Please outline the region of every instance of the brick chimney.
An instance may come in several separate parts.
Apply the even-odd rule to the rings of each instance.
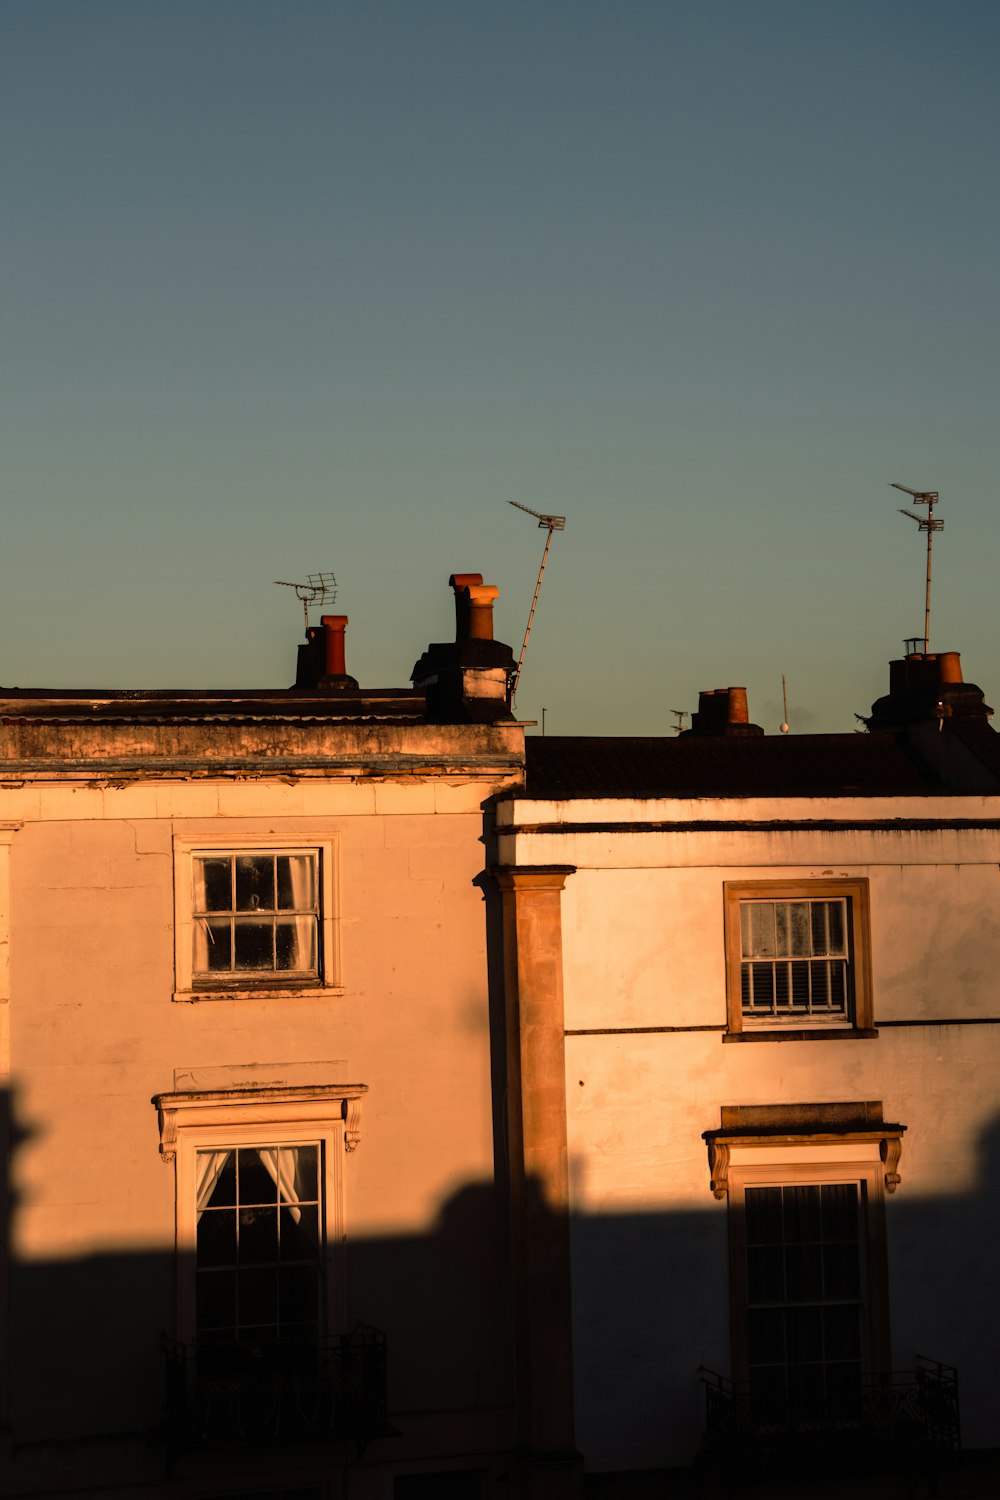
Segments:
[[[764,735],[761,726],[750,723],[746,687],[731,687],[700,691],[698,710],[692,716],[691,728],[685,734],[703,737],[752,737]]]
[[[964,682],[958,651],[937,653],[913,652],[890,662],[889,693],[877,700],[865,722],[869,730],[892,733],[931,770],[944,786],[958,790],[991,793],[1000,789],[1000,740],[989,721],[994,715],[978,685]]]
[[[515,668],[511,648],[493,639],[493,607],[499,591],[495,586],[484,584],[481,573],[455,573],[448,579],[455,596],[456,642],[431,644],[415,665],[411,679],[416,689],[426,695],[428,716],[442,722],[491,722],[510,719],[508,684]]]
[[[319,626],[308,626],[306,633],[306,641],[298,647],[297,688],[314,689],[353,694],[358,692],[358,681],[346,673],[345,654],[345,633],[349,618],[344,615],[323,615]]]
[[[959,653],[954,650],[940,653],[911,652],[901,659],[890,661],[889,693],[873,703],[871,717],[866,721],[869,729],[899,731],[921,723],[956,719],[986,722],[994,712],[984,702],[984,694],[978,686],[964,682]]]

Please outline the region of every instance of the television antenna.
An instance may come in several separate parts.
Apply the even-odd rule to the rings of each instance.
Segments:
[[[925,654],[929,652],[932,550],[932,537],[934,532],[943,530],[944,522],[934,517],[934,507],[939,501],[939,493],[935,491],[919,492],[897,483],[891,483],[891,487],[909,495],[916,505],[927,505],[927,516],[921,516],[910,510],[900,507],[900,513],[916,521],[921,531],[927,534],[925,611],[923,644]]]
[[[335,576],[332,572],[321,572],[307,575],[307,581],[303,583],[275,580],[275,585],[292,588],[303,605],[305,628],[308,633],[309,623],[308,613],[310,604],[323,605],[331,605],[335,602],[337,591],[337,584]]]
[[[566,522],[566,517],[539,513],[516,501],[510,501],[509,504],[536,518],[540,529],[547,529],[547,534],[535,589],[520,653],[510,684],[511,703],[513,704],[525,656],[553,534],[557,531],[564,531]]]
[[[685,728],[684,722],[689,716],[689,711],[685,710],[671,709],[668,711],[675,716],[675,724],[672,726],[674,734],[679,735],[684,732]]]

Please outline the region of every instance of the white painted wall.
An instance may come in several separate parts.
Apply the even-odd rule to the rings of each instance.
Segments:
[[[885,1120],[906,1125],[899,1188],[886,1202],[894,1364],[909,1368],[918,1352],[959,1366],[964,1437],[969,1446],[1000,1444],[994,1397],[997,1312],[982,1289],[989,1285],[1000,1222],[1000,834],[993,830],[787,829],[774,822],[996,818],[997,798],[884,799],[536,802],[522,797],[500,805],[501,863],[575,865],[562,897],[566,1029],[565,1051],[574,1235],[573,1283],[579,1441],[591,1467],[612,1469],[688,1463],[696,1455],[703,1426],[699,1365],[730,1374],[727,1205],[712,1198],[703,1130],[719,1126],[721,1105],[882,1100]],[[817,877],[866,877],[870,883],[876,1039],[724,1043],[726,1016],[723,881]],[[648,825],[713,821],[769,826],[654,832]]]

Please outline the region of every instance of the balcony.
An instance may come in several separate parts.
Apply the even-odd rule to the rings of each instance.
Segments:
[[[361,1324],[349,1335],[305,1342],[257,1342],[251,1340],[184,1345],[164,1339],[167,1363],[166,1414],[168,1446],[175,1451],[230,1445],[350,1442],[360,1448],[390,1430],[386,1420],[386,1336]]]
[[[960,1420],[957,1370],[948,1365],[918,1357],[915,1368],[858,1386],[851,1400],[843,1402],[836,1416],[813,1416],[753,1400],[749,1388],[709,1371],[701,1372],[706,1394],[706,1445],[708,1456],[728,1467],[747,1469],[762,1464],[827,1460],[839,1467],[923,1464],[931,1471],[960,1450]]]

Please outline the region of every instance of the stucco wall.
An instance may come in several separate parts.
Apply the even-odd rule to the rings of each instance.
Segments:
[[[484,904],[474,881],[482,868],[482,783],[415,780],[408,785],[256,782],[24,787],[5,792],[4,817],[22,823],[10,840],[11,1088],[18,1142],[13,1155],[12,1419],[18,1439],[149,1428],[158,1420],[164,1384],[158,1334],[173,1327],[174,1167],[160,1161],[154,1094],[175,1089],[175,1074],[237,1067],[299,1077],[366,1084],[359,1148],[343,1159],[348,1329],[357,1318],[386,1330],[390,1349],[390,1404],[398,1411],[509,1403],[503,1217],[493,1194],[493,1111]],[[180,833],[224,848],[227,836],[268,839],[289,835],[337,840],[337,914],[343,994],[324,998],[174,1002],[173,838]]]
[[[704,1423],[698,1367],[731,1373],[727,1204],[712,1197],[703,1131],[720,1126],[720,1106],[881,1100],[885,1119],[906,1125],[898,1191],[886,1200],[893,1365],[907,1369],[918,1352],[959,1366],[964,1436],[969,1445],[997,1445],[993,1359],[998,1316],[982,1300],[1000,1220],[999,1008],[995,978],[1000,958],[1000,834],[965,827],[789,828],[780,824],[965,820],[997,815],[987,798],[841,800],[810,803],[534,802],[520,797],[499,810],[501,860],[506,864],[576,866],[562,893],[562,916],[568,1128],[573,1216],[573,1294],[578,1438],[591,1467],[608,1468],[685,1463],[695,1457]],[[865,877],[870,885],[872,970],[877,1038],[731,1042],[723,1040],[727,1017],[723,901],[724,880],[831,877]]]

